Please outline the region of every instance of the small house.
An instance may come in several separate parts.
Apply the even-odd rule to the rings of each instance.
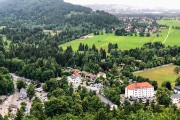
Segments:
[[[82,72],[78,69],[74,69],[71,71],[75,74],[78,74]]]
[[[172,94],[171,99],[173,104],[175,104],[180,102],[180,94]]]
[[[41,88],[36,88],[36,91],[40,93],[44,90]]]
[[[27,94],[26,89],[22,88],[21,87],[19,98],[21,100],[25,99],[27,96]]]
[[[177,94],[180,94],[180,86],[175,86],[174,88],[174,92]]]
[[[97,78],[101,77],[106,78],[106,74],[102,72],[100,72],[97,74]]]

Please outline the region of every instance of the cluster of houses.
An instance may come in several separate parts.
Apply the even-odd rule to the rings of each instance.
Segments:
[[[68,68],[69,72],[72,72],[72,75],[67,78],[68,82],[68,83],[73,85],[74,90],[78,90],[77,89],[79,86],[84,87],[87,89],[87,90],[96,92],[99,98],[106,104],[110,106],[110,110],[117,109],[118,107],[117,105],[113,103],[108,99],[104,96],[100,94],[101,92],[102,90],[103,92],[103,86],[104,88],[103,84],[99,83],[96,83],[96,79],[101,78],[99,77],[106,78],[106,74],[102,72],[100,72],[96,75],[93,74],[85,71],[81,71],[77,69],[71,69],[69,66]],[[83,80],[86,79],[87,81],[85,81]],[[88,85],[87,82],[88,80],[88,84],[89,83]]]
[[[100,72],[96,75],[93,74],[85,71],[81,71],[78,69],[72,69],[68,67],[68,68],[72,73],[72,75],[67,78],[68,82],[68,83],[73,85],[74,91],[75,89],[76,91],[79,86],[87,88],[87,90],[96,91],[94,92],[98,93],[103,90],[103,84],[99,83],[95,83],[97,78],[103,77],[101,78],[106,78],[106,74],[102,72]]]
[[[36,88],[35,91],[36,89],[36,94],[38,94],[39,96],[39,97],[41,100],[43,102],[48,100],[47,95],[42,96],[41,94],[40,96],[39,94],[43,93],[44,95],[44,92],[41,86],[41,82],[40,84],[39,82],[35,84]],[[27,90],[25,88],[21,88],[19,92],[19,97],[18,95],[19,99],[20,100],[25,100],[27,97]],[[23,77],[19,77],[14,74],[12,74],[10,75],[14,78],[13,79],[18,81],[19,80],[23,80],[28,86],[32,81],[29,79],[27,79]]]
[[[152,26],[152,23],[155,21],[153,19],[145,17],[125,17],[127,18],[122,18],[124,22],[125,22],[129,23],[125,26],[125,30],[128,32],[134,31],[132,32],[139,34],[143,29],[145,34],[148,33],[152,34],[157,32],[157,27],[156,26]],[[134,22],[141,23],[139,22],[145,23],[150,25],[145,28],[140,27],[136,25],[136,26],[130,23]]]

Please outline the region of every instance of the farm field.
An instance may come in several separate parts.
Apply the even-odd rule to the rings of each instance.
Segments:
[[[135,76],[141,76],[145,78],[148,78],[152,80],[156,80],[158,82],[158,86],[161,87],[162,82],[165,81],[170,81],[173,88],[175,85],[175,81],[179,76],[180,78],[180,74],[175,74],[174,71],[174,67],[175,69],[176,65],[169,65],[167,66],[162,66],[158,68],[151,69],[142,71],[143,72],[134,73]]]
[[[87,44],[90,46],[92,46],[94,43],[98,49],[103,48],[107,50],[109,42],[110,43],[117,43],[119,47],[119,49],[123,50],[127,50],[132,48],[141,47],[144,43],[151,42],[155,42],[157,41],[164,42],[165,39],[167,35],[168,31],[168,29],[160,29],[161,33],[160,37],[157,37],[156,34],[154,34],[149,37],[131,36],[116,36],[113,34],[106,34],[102,35],[94,36],[92,38],[81,40],[83,39],[79,39],[60,45],[64,50],[67,46],[72,46],[73,50],[78,50],[78,47],[80,43]],[[165,43],[163,44],[168,45],[172,45],[170,46],[176,45],[180,45],[180,30],[176,30],[172,29],[172,26],[180,26],[180,20],[159,20],[158,23],[170,26],[170,32],[168,37]]]
[[[119,49],[124,50],[130,49],[133,48],[140,47],[145,43],[150,42],[154,42],[159,41],[163,42],[166,37],[166,35],[168,31],[168,29],[162,29],[161,32],[162,36],[158,37],[154,34],[150,37],[131,36],[115,36],[114,34],[110,34],[98,35],[91,38],[82,40],[83,39],[79,39],[60,45],[64,50],[67,46],[72,46],[73,50],[78,50],[78,47],[80,43],[87,44],[90,46],[92,46],[94,43],[98,49],[103,48],[107,50],[108,48],[108,44],[111,43],[117,43],[119,47]]]
[[[159,20],[158,23],[163,25],[167,25],[170,26],[170,33],[168,38],[166,42],[165,41],[165,45],[180,45],[180,30],[172,29],[172,26],[180,26],[180,20],[166,20],[162,19],[164,20]]]
[[[158,24],[172,26],[180,26],[180,20],[173,20],[175,19],[171,20],[167,20],[163,19],[161,20],[160,21],[159,19]]]

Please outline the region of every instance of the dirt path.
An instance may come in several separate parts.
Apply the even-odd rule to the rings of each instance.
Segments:
[[[169,36],[170,32],[170,28],[169,26],[169,30],[167,35],[164,41],[163,40],[163,44],[166,42]]]

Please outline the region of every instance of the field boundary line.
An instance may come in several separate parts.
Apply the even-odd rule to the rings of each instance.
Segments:
[[[164,44],[167,40],[169,36],[170,32],[170,26],[168,32],[168,33],[165,39],[162,44]]]
[[[167,64],[155,67],[151,68],[148,68],[146,69],[133,72],[134,73],[138,73],[143,72],[148,70],[152,70],[158,68],[169,66],[174,64],[172,63],[168,63],[170,64]]]

